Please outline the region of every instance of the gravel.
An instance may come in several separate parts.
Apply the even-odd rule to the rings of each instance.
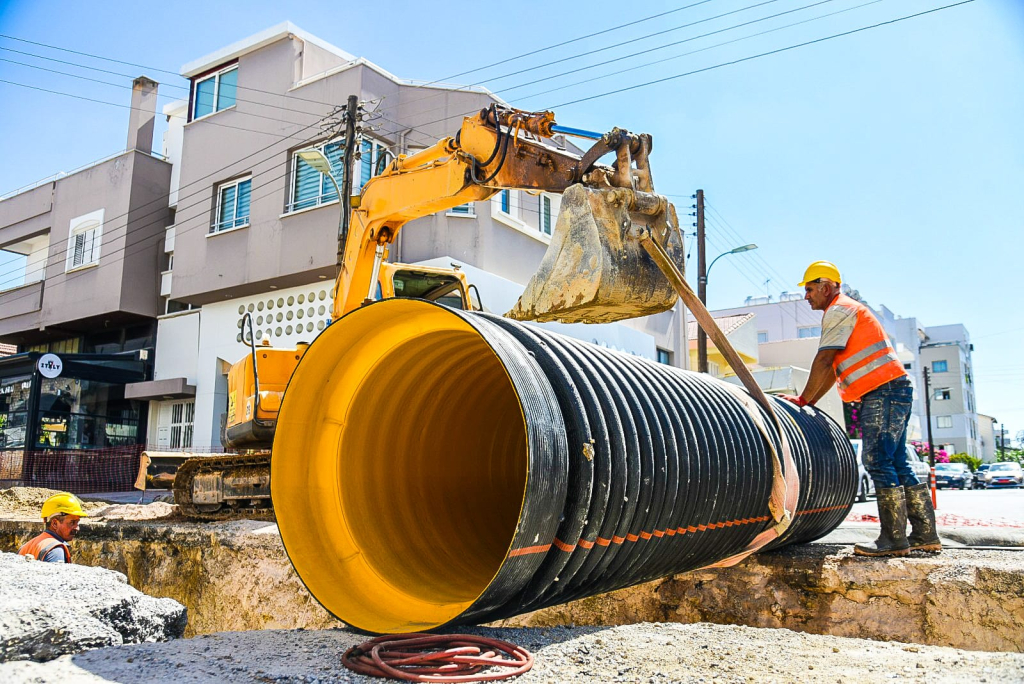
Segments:
[[[73,654],[105,646],[180,638],[186,626],[186,608],[172,599],[150,597],[129,586],[124,575],[109,570],[73,564],[45,563],[11,553],[0,553],[0,661],[15,660],[46,661],[65,654]]]
[[[474,628],[463,631],[497,637],[524,646],[537,656],[533,670],[515,681],[519,683],[580,682],[858,682],[926,681],[931,682],[1019,682],[1024,680],[1024,654],[961,651],[956,649],[805,634],[785,630],[704,624],[643,624],[614,627],[492,629]],[[347,672],[339,663],[344,649],[366,638],[340,629],[319,631],[296,630],[222,633],[171,642],[106,648],[45,663],[0,663],[0,682],[173,682],[180,684],[203,682],[381,682]]]

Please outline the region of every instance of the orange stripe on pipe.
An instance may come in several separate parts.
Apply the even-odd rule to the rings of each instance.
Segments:
[[[516,557],[524,555],[547,552],[551,548],[551,544],[545,544],[547,545],[542,545],[520,548],[511,550],[508,554],[509,557]]]
[[[693,526],[662,530],[655,530],[650,533],[642,532],[638,535],[628,534],[624,537],[613,536],[611,540],[597,537],[593,543],[581,538],[576,545],[572,545],[555,538],[551,544],[519,548],[509,552],[509,557],[514,557],[538,553],[546,553],[553,546],[564,552],[569,553],[573,552],[577,546],[589,551],[596,545],[607,547],[613,543],[620,545],[627,541],[635,542],[641,539],[648,540],[655,537],[671,536],[710,530],[721,529],[732,526],[764,522],[770,520],[769,516],[754,517]],[[814,513],[845,508],[845,504],[824,508],[798,511],[797,515]]]
[[[577,545],[571,545],[561,541],[557,538],[555,538],[552,543],[558,548],[562,551],[568,553],[572,553],[575,549]]]

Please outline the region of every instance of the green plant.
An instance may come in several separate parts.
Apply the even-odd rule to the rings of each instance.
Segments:
[[[976,471],[982,462],[980,458],[973,457],[965,453],[957,453],[950,456],[950,463],[965,463],[972,472]]]

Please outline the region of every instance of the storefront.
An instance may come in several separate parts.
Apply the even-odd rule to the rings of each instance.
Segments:
[[[145,441],[147,403],[125,398],[125,384],[146,380],[148,371],[145,351],[113,354],[58,354],[35,352],[22,353],[0,359],[0,482],[18,482],[40,486],[63,485],[83,491],[123,484],[126,474],[113,472],[119,468],[128,472],[127,463],[138,464],[137,455]]]

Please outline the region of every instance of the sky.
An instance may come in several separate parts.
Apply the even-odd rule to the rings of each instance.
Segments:
[[[144,66],[120,64],[0,37],[0,80],[54,91],[46,93],[0,81],[0,194],[123,150],[129,110],[69,96],[128,105],[130,79],[96,69],[134,76],[143,73],[161,82],[161,105],[183,96],[187,82],[176,75],[183,64],[286,20],[403,78],[483,85],[522,109],[553,109],[560,124],[599,131],[616,126],[653,134],[654,185],[686,215],[697,187],[707,193],[709,258],[752,241],[758,250],[722,258],[708,278],[709,308],[737,307],[749,296],[794,291],[807,264],[820,259],[832,260],[865,300],[929,326],[963,322],[972,336],[978,410],[1001,421],[1012,436],[1024,428],[1024,318],[1017,294],[1024,239],[1024,1],[981,0],[753,59],[746,58],[952,4],[955,0],[701,0],[616,3],[520,3],[513,8],[476,2],[283,3],[262,1],[204,3],[50,2],[0,0],[0,34]],[[23,66],[29,64],[114,83],[117,87]],[[0,287],[11,270],[0,255]],[[686,265],[692,281],[696,272],[696,255]]]

